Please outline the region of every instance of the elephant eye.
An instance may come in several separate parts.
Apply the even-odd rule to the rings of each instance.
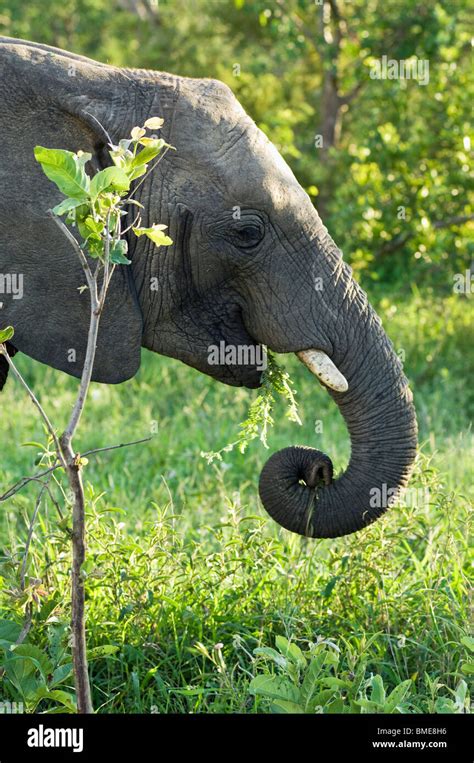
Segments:
[[[246,223],[234,228],[232,235],[233,240],[236,246],[243,249],[249,249],[255,247],[262,240],[264,233],[264,229],[261,225]]]

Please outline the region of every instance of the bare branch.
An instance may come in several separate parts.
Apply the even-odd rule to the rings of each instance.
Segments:
[[[22,478],[18,481],[2,495],[0,495],[0,502],[7,500],[18,492],[30,482],[35,481],[41,481],[41,477],[53,472],[55,470],[59,468],[64,468],[62,463],[57,463],[51,467],[46,470],[35,475]]]
[[[92,292],[94,285],[94,278],[87,259],[76,238],[75,237],[63,222],[51,209],[47,212],[62,232],[70,242],[80,261],[87,279],[88,285]]]
[[[6,359],[10,368],[17,379],[26,391],[28,395],[39,412],[53,440],[59,460],[60,460],[65,467],[65,463],[61,451],[60,444],[55,431],[46,413],[38,400],[14,364],[4,344],[0,344],[0,352]]]
[[[150,441],[154,438],[150,436],[149,437],[134,441],[120,444],[112,446],[108,446],[94,449],[86,451],[80,455],[85,456],[83,457],[94,454],[101,452],[109,451],[126,447],[144,443]]]

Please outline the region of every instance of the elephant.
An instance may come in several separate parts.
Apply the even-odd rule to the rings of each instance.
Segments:
[[[143,224],[166,223],[174,245],[157,250],[145,236],[128,240],[131,265],[116,268],[102,317],[92,380],[115,385],[133,377],[139,369],[141,347],[179,360],[225,384],[258,388],[262,378],[262,368],[253,362],[209,364],[209,346],[266,347],[276,353],[296,353],[332,397],[344,417],[352,444],[348,469],[334,479],[331,459],[319,450],[301,446],[287,447],[270,456],[260,475],[259,492],[265,510],[285,529],[312,538],[332,538],[355,533],[383,515],[410,479],[417,448],[417,425],[412,395],[400,361],[378,317],[329,234],[310,199],[272,143],[246,113],[228,86],[217,80],[188,78],[150,70],[119,68],[41,44],[4,37],[0,39],[1,145],[0,178],[3,191],[0,201],[0,271],[5,285],[10,277],[22,275],[23,294],[0,293],[0,328],[11,324],[16,331],[9,348],[78,378],[84,362],[89,312],[89,296],[78,288],[84,277],[70,245],[46,211],[61,201],[57,190],[34,160],[34,145],[92,153],[88,168],[93,172],[110,165],[108,140],[117,141],[151,116],[163,117],[162,137],[177,150],[167,152],[157,172],[148,175],[135,196],[144,205]],[[7,376],[4,365],[0,371],[2,387]]]

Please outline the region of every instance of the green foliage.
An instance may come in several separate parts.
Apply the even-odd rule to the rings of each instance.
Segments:
[[[96,704],[102,712],[192,712],[457,713],[469,711],[468,673],[463,671],[473,647],[464,627],[469,607],[467,549],[469,507],[462,498],[436,488],[436,476],[419,463],[414,485],[429,481],[434,495],[428,511],[419,506],[399,509],[361,535],[314,544],[275,530],[274,525],[240,505],[242,497],[250,503],[252,492],[242,488],[240,497],[227,498],[225,482],[213,493],[205,486],[206,499],[197,494],[184,512],[168,500],[125,511],[87,485],[89,552],[84,570],[89,624],[89,657]],[[19,494],[10,522],[11,555],[0,560],[0,615],[0,667],[4,668],[3,688],[6,698],[23,702],[30,712],[73,711],[68,599],[69,571],[69,533],[59,528],[53,505],[44,506],[31,552],[29,585],[37,585],[32,627],[26,643],[16,648],[24,604],[15,594],[30,501]],[[199,518],[193,530],[193,509],[201,512],[204,500],[209,502],[208,525]],[[144,456],[137,454],[143,472]],[[126,483],[119,492],[127,496]]]
[[[222,461],[222,454],[232,451],[236,446],[241,454],[245,453],[247,447],[254,439],[258,438],[265,448],[268,448],[268,429],[274,425],[272,414],[276,401],[276,395],[280,395],[286,403],[286,415],[289,420],[301,425],[301,421],[298,412],[293,383],[288,373],[276,360],[274,353],[266,349],[267,366],[262,375],[262,383],[257,396],[251,403],[245,420],[240,424],[238,438],[218,451],[206,452],[200,452],[210,465],[215,459]]]
[[[163,140],[146,136],[147,129],[158,129],[163,123],[162,118],[152,117],[147,120],[144,127],[133,127],[130,139],[120,140],[118,145],[111,144],[109,154],[114,165],[97,172],[91,179],[84,168],[92,155],[81,151],[74,153],[60,149],[53,149],[35,146],[34,154],[46,175],[67,198],[52,209],[57,216],[66,215],[66,221],[77,229],[84,242],[83,246],[90,257],[114,265],[128,265],[132,263],[126,256],[128,245],[122,234],[121,220],[127,213],[126,207],[132,204],[140,205],[128,196],[132,182],[146,174],[150,162],[158,157],[163,148],[173,148]],[[149,228],[131,227],[136,236],[146,235],[157,246],[169,246],[173,240],[162,232],[168,226],[155,224]]]
[[[13,327],[9,326],[4,329],[0,330],[0,344],[2,344],[10,340],[11,340],[14,335],[14,331]]]
[[[282,636],[276,636],[277,651],[267,647],[254,649],[254,654],[265,662],[265,670],[254,678],[249,685],[249,690],[252,694],[269,699],[273,711],[287,713],[384,713],[388,714],[406,712],[409,707],[408,698],[413,686],[413,680],[407,680],[400,683],[387,695],[382,676],[376,675],[366,678],[366,664],[361,660],[355,673],[341,667],[340,649],[335,643],[321,638],[305,652]],[[270,668],[276,666],[277,674]]]
[[[19,4],[14,0],[4,0],[0,24],[1,33],[58,46],[117,65],[154,68],[192,77],[217,77],[230,85],[240,101],[289,162],[358,277],[366,285],[375,280],[409,289],[414,282],[432,285],[446,293],[452,290],[453,275],[465,272],[472,260],[472,146],[474,142],[470,114],[474,91],[470,71],[470,21],[464,0],[377,0],[369,5],[365,0],[337,0],[342,23],[338,26],[333,17],[322,24],[323,7],[310,0],[293,0],[273,4],[260,0],[237,0],[223,4],[218,0],[161,0],[160,5],[112,3],[99,0],[38,0],[33,4]],[[376,79],[370,77],[371,67],[385,55],[396,61],[429,61],[429,81]],[[337,117],[339,138],[325,150],[315,146],[315,136],[322,134],[325,115],[324,82],[335,77],[342,105]]]
[[[154,224],[153,226],[146,228],[135,227],[132,229],[136,236],[146,235],[152,241],[158,246],[164,245],[168,245],[172,243],[171,239],[162,232],[167,226],[158,224]]]
[[[88,456],[87,478],[102,486],[104,469],[113,459],[105,494],[87,486],[88,559],[85,570],[91,668],[95,706],[102,712],[271,712],[273,699],[250,690],[253,679],[273,675],[300,691],[308,670],[296,656],[300,648],[308,665],[322,652],[331,655],[315,679],[314,694],[321,693],[321,711],[369,712],[360,703],[377,701],[381,713],[379,680],[388,699],[399,686],[411,688],[397,703],[408,713],[468,712],[466,686],[472,680],[473,650],[469,632],[469,540],[472,523],[472,434],[468,430],[470,390],[463,380],[470,357],[468,326],[473,322],[471,301],[454,296],[438,301],[384,293],[376,307],[398,350],[405,351],[404,366],[415,393],[422,450],[411,485],[417,491],[429,490],[429,500],[395,508],[374,525],[351,537],[312,543],[278,528],[256,504],[256,482],[262,463],[262,449],[252,448],[214,463],[212,470],[198,454],[220,441],[228,442],[248,409],[249,391],[222,386],[174,361],[144,353],[138,378],[120,386],[93,385],[88,418],[84,419],[77,445],[79,451],[129,439],[139,439],[149,432],[150,421],[159,421],[158,437],[136,448]],[[0,668],[19,634],[28,601],[32,604],[32,627],[25,642],[38,648],[52,663],[59,685],[46,681],[50,698],[37,699],[44,683],[39,667],[32,671],[36,686],[25,706],[49,712],[65,708],[50,692],[60,690],[73,695],[69,622],[69,512],[60,521],[53,503],[45,495],[35,527],[26,572],[26,592],[20,592],[19,577],[36,491],[33,484],[6,503],[0,515],[0,617],[11,625],[0,622]],[[296,358],[283,358],[297,389],[302,426],[297,428],[286,418],[284,401],[278,396],[272,414],[276,424],[269,440],[272,450],[294,443],[314,444],[332,456],[337,471],[348,463],[349,446],[344,424],[332,401]],[[5,450],[0,467],[0,484],[7,486],[23,475],[46,466],[53,453],[41,445],[42,429],[37,417],[24,417],[24,404],[12,384],[3,391],[9,416],[0,418],[0,438],[25,446]],[[54,385],[56,407],[68,411],[75,397],[75,381],[21,355],[17,364],[42,399]],[[24,693],[7,677],[3,679],[4,698],[24,702]],[[52,496],[63,505],[61,486],[52,482]],[[314,433],[314,416],[323,422],[323,432]],[[281,662],[264,658],[265,653],[278,655]],[[160,395],[155,395],[157,374],[160,380]],[[302,703],[300,694],[286,700]]]
[[[67,196],[67,202],[76,201],[85,202],[90,194],[90,179],[85,170],[84,166],[91,158],[91,154],[85,153],[81,151],[76,154],[65,150],[52,149],[36,146],[34,150],[35,159],[40,163],[46,176],[56,185],[63,195]]]

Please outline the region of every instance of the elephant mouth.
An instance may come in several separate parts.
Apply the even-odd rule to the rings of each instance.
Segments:
[[[264,345],[260,344],[255,341],[245,344],[226,344],[223,339],[208,353],[208,367],[205,372],[217,380],[232,386],[244,386],[252,389],[260,386],[262,382],[262,376],[266,368],[266,351]],[[339,393],[347,392],[349,386],[345,377],[325,352],[314,348],[295,352],[298,358],[319,381],[325,387]]]
[[[229,343],[221,339],[219,342],[207,348],[207,357],[204,365],[199,369],[220,382],[232,386],[242,386],[252,389],[260,387],[262,383],[262,377],[267,366],[266,350],[264,346],[252,340],[244,343]]]

